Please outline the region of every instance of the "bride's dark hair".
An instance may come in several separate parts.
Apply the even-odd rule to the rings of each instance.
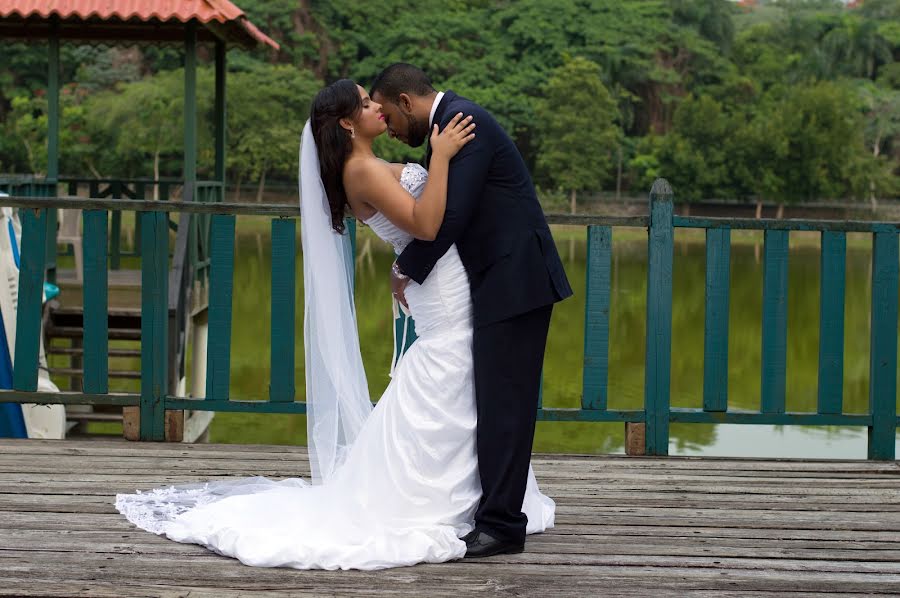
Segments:
[[[310,113],[311,129],[316,144],[320,167],[320,172],[331,211],[332,227],[338,234],[345,231],[344,220],[347,199],[342,178],[344,165],[352,150],[351,133],[341,126],[340,120],[344,118],[354,119],[362,109],[362,103],[356,83],[348,79],[341,79],[320,90],[313,100]]]

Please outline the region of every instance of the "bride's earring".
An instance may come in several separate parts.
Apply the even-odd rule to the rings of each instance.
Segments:
[[[355,132],[353,127],[351,125],[350,131],[351,139],[354,139],[355,137]]]

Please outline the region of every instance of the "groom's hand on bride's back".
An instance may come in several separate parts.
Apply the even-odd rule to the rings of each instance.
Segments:
[[[392,266],[390,279],[392,296],[401,304],[408,309],[408,305],[405,296],[405,290],[409,283],[410,278],[403,273],[395,262]]]

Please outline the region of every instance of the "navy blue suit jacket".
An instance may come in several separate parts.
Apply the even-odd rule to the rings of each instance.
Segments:
[[[475,137],[450,162],[446,209],[443,222],[435,240],[430,242],[414,240],[396,260],[400,269],[418,283],[424,282],[436,263],[454,242],[469,276],[473,303],[475,327],[501,321],[556,302],[570,296],[572,292],[525,163],[513,142],[489,112],[471,101],[448,90],[437,107],[434,118],[442,130],[457,112],[473,116],[476,124]]]

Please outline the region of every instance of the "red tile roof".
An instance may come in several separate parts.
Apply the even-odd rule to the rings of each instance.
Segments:
[[[0,0],[0,18],[11,17],[29,18],[34,17],[45,19],[54,16],[64,20],[86,20],[90,19],[132,21],[149,21],[154,20],[164,22],[178,21],[183,23],[194,19],[205,24],[213,22],[237,26],[256,41],[277,49],[280,45],[263,33],[248,20],[240,8],[228,0]]]

